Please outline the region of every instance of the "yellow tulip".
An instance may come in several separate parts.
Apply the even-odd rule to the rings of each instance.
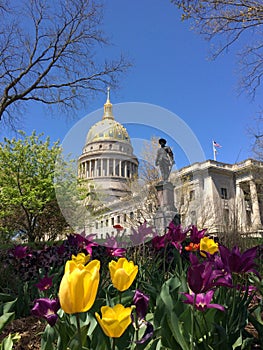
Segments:
[[[90,257],[89,253],[88,255],[86,255],[83,253],[78,253],[77,256],[73,255],[72,254],[72,259],[75,263],[79,264],[83,264],[84,265],[89,261]]]
[[[116,262],[117,261],[112,261],[109,263],[109,267],[111,279],[114,287],[120,291],[124,291],[128,289],[130,287],[134,280],[138,272],[138,266],[133,263],[132,261],[128,262],[126,258],[121,258]]]
[[[102,317],[97,313],[95,313],[96,318],[101,327],[105,334],[109,337],[116,338],[120,337],[131,323],[131,317],[132,307],[125,308],[122,304],[117,304],[112,308],[108,306],[102,306],[101,311]]]
[[[91,261],[88,265],[78,264],[72,260],[68,260],[65,267],[65,272],[60,284],[59,291],[59,298],[61,307],[66,313],[71,314],[88,311],[94,303],[96,297],[99,281],[100,276],[99,272],[100,266],[100,261],[96,260]]]
[[[203,237],[200,241],[200,254],[205,257],[206,257],[206,254],[203,252],[207,252],[211,254],[211,255],[215,254],[218,250],[218,243],[217,243],[212,239],[211,239],[208,237]]]

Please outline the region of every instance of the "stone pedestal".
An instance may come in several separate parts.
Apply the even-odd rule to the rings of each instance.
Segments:
[[[158,184],[157,183],[156,187],[159,205],[159,207],[155,215],[154,219],[154,223],[156,228],[160,235],[162,235],[166,230],[166,228],[173,219],[178,212],[174,205],[174,187],[172,183],[170,182],[162,182]]]

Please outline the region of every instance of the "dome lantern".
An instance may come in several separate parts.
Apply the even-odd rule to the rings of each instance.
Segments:
[[[114,120],[114,118],[112,112],[112,105],[110,101],[110,87],[108,87],[107,90],[107,99],[105,104],[104,105],[104,112],[103,119],[110,119]]]

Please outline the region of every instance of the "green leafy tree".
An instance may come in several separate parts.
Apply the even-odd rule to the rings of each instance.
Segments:
[[[0,144],[0,230],[5,237],[21,236],[31,242],[49,238],[53,239],[67,227],[67,223],[61,213],[57,203],[53,181],[55,174],[55,164],[57,157],[61,157],[61,149],[57,141],[51,145],[49,137],[43,140],[43,134],[37,135],[34,131],[31,136],[26,136],[24,132],[20,132],[20,139],[9,139],[5,138],[4,142]]]

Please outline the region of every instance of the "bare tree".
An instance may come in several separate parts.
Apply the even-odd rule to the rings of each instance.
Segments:
[[[214,48],[213,57],[217,57],[221,53],[227,50],[233,44],[240,41],[241,37],[246,40],[246,45],[242,42],[243,47],[240,53],[240,58],[242,70],[241,86],[254,98],[256,91],[261,84],[263,73],[263,38],[262,34],[263,14],[263,5],[262,0],[170,0],[183,10],[182,19],[194,19],[194,26],[200,34],[203,34],[209,40],[218,39],[219,46]]]
[[[105,85],[116,85],[118,73],[125,71],[129,65],[122,57],[115,60],[103,60],[95,52],[108,42],[101,31],[102,7],[97,0],[25,0],[19,1],[11,0],[7,2],[2,0],[0,4],[3,15],[0,22],[0,118],[12,124],[27,101],[37,101],[49,106],[59,105],[63,112],[77,108],[86,103],[89,95],[105,89]]]

